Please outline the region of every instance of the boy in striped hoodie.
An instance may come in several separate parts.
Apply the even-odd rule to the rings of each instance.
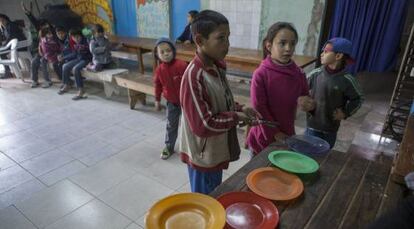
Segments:
[[[319,137],[325,140],[329,143],[331,148],[335,145],[337,134],[341,121],[351,116],[360,108],[363,101],[363,95],[359,85],[354,76],[350,74],[346,71],[346,66],[354,62],[351,56],[352,48],[352,44],[348,39],[338,37],[330,40],[325,44],[321,57],[322,66],[312,71],[307,77],[311,96],[316,103],[315,109],[307,113],[307,125],[306,134]],[[299,105],[307,102],[298,100]]]
[[[207,194],[214,190],[221,182],[223,170],[228,168],[229,162],[237,160],[241,151],[237,139],[236,126],[241,122],[248,122],[258,114],[251,108],[243,107],[235,103],[226,78],[226,68],[224,60],[229,48],[229,23],[225,16],[217,12],[209,10],[204,10],[197,15],[191,24],[192,28],[193,38],[197,47],[196,55],[187,68],[182,78],[180,92],[180,104],[182,108],[180,153],[181,160],[187,164],[192,192],[198,192]]]

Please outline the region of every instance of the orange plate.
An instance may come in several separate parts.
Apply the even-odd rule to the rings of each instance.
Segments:
[[[182,193],[180,194],[172,195],[160,200],[152,206],[147,215],[145,220],[146,228],[151,229],[208,229],[222,228],[225,226],[226,216],[225,210],[219,202],[213,198],[204,194],[194,193]]]
[[[265,198],[278,201],[282,201],[291,200],[297,198],[303,192],[304,188],[302,181],[296,176],[292,174],[287,173],[279,169],[271,167],[265,167],[256,169],[249,173],[246,179],[246,182],[249,188],[255,193]]]

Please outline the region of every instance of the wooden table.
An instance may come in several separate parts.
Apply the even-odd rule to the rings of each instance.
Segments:
[[[226,62],[229,69],[238,71],[243,72],[251,73],[258,67],[262,60],[263,55],[261,50],[257,50],[240,48],[236,48],[230,47],[229,51],[225,59]],[[110,41],[115,44],[121,44],[125,47],[125,51],[136,53],[140,64],[140,71],[143,75],[144,71],[143,60],[142,54],[148,52],[152,52],[155,46],[156,39],[131,37],[125,37],[112,35],[109,38]],[[195,46],[190,44],[176,44],[176,57],[185,61],[190,61],[194,57],[195,53]],[[296,55],[293,58],[297,65],[303,68],[307,66],[316,61],[316,57]]]
[[[343,153],[336,151],[332,151],[326,156],[316,159],[320,165],[319,171],[315,174],[300,177],[303,182],[305,187],[304,192],[300,198],[292,202],[275,202],[280,214],[280,221],[279,228],[361,228],[367,225],[371,222],[379,215],[396,204],[398,199],[402,197],[402,188],[392,182],[389,182],[389,178],[391,163],[391,158],[383,157],[378,161],[374,162],[363,159],[355,154],[349,153]],[[210,195],[215,198],[227,192],[236,191],[249,191],[245,181],[247,174],[257,168],[271,166],[267,157],[270,152],[274,150],[286,149],[288,147],[281,145],[271,145],[234,174],[213,191]]]

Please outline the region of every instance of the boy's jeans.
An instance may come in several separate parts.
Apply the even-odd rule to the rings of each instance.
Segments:
[[[73,68],[75,80],[78,90],[80,88],[83,88],[83,80],[81,75],[81,71],[88,63],[87,61],[80,59],[74,59],[64,64],[62,68],[63,76],[62,74],[64,84],[68,84],[69,83],[70,75]]]
[[[188,169],[189,176],[191,188],[191,191],[206,194],[208,194],[213,191],[216,187],[220,185],[222,181],[222,178],[223,170],[206,172],[202,172],[197,170],[193,168],[189,165],[187,165]]]
[[[169,151],[170,152],[174,152],[174,149],[178,133],[179,118],[180,118],[181,111],[181,107],[178,105],[176,105],[167,101],[167,107],[166,111],[167,115],[167,122],[166,129],[167,131],[165,137],[165,142],[166,146]]]
[[[320,138],[323,139],[329,143],[331,150],[334,146],[336,141],[337,136],[337,132],[331,132],[321,131],[310,128],[306,128],[305,134],[311,136],[315,136]]]

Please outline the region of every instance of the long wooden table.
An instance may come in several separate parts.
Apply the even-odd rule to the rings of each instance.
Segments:
[[[357,154],[332,151],[328,155],[316,159],[320,165],[319,171],[315,174],[300,177],[305,187],[304,192],[299,199],[289,202],[275,202],[280,214],[279,228],[364,228],[385,211],[396,205],[402,196],[403,188],[389,181],[391,164],[391,158],[383,157],[375,162],[360,158]],[[269,153],[275,150],[286,149],[286,146],[273,144],[267,148],[214,190],[210,195],[215,198],[227,192],[236,191],[249,191],[245,181],[248,173],[257,168],[271,166],[267,158]]]
[[[225,60],[229,69],[247,73],[251,73],[258,67],[262,60],[263,55],[261,50],[257,50],[240,48],[236,48],[230,47],[230,48]],[[143,75],[144,73],[143,57],[142,55],[147,52],[152,52],[155,46],[156,39],[146,38],[116,36],[113,35],[108,38],[114,44],[122,44],[125,49],[125,51],[135,53],[140,64],[140,71]],[[177,58],[187,61],[189,61],[195,56],[195,46],[190,44],[176,44]],[[305,67],[316,61],[316,57],[296,55],[292,58],[299,67]]]

